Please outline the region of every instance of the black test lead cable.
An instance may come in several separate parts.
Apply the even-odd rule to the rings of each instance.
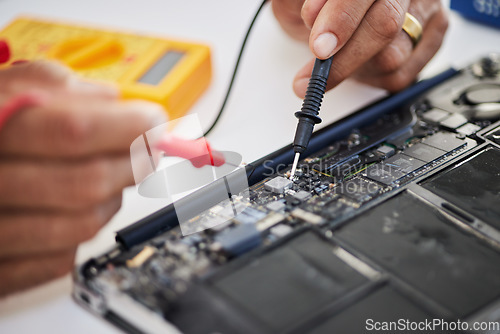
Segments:
[[[227,89],[225,97],[217,115],[215,119],[209,128],[204,132],[203,137],[207,136],[213,129],[216,125],[222,115],[229,97],[232,90],[233,85],[245,47],[251,31],[257,18],[261,12],[267,0],[263,0],[257,11],[254,16],[248,28],[240,49],[240,51],[236,61],[231,80]]]
[[[319,117],[319,112],[324,94],[325,92],[330,70],[332,64],[333,56],[324,60],[316,59],[308,85],[306,93],[301,110],[294,114],[298,118],[298,122],[293,143],[293,147],[295,155],[290,175],[290,179],[293,179],[301,153],[305,151],[307,147],[313,131],[314,125],[319,123],[323,120]]]

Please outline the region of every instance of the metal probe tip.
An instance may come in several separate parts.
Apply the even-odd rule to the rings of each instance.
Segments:
[[[298,163],[300,157],[300,153],[298,152],[296,152],[290,175],[290,179],[294,179],[293,178],[295,174]]]

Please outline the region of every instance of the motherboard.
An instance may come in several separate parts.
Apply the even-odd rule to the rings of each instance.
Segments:
[[[491,315],[500,295],[500,137],[500,57],[492,55],[483,58],[407,106],[393,110],[367,125],[354,129],[342,139],[325,144],[324,148],[301,160],[294,177],[290,179],[290,165],[268,168],[264,178],[240,194],[232,194],[231,200],[222,202],[191,218],[190,222],[211,227],[201,232],[185,235],[178,226],[130,249],[116,248],[85,266],[85,288],[76,289],[76,299],[90,304],[89,290],[102,301],[99,308],[93,310],[112,317],[107,306],[109,296],[118,296],[132,306],[120,316],[130,318],[141,308],[150,312],[155,319],[165,319],[185,333],[303,333],[362,332],[368,316],[390,319],[405,318],[414,321],[431,318],[477,320]],[[213,227],[215,220],[225,221]],[[127,320],[137,328],[137,321]]]

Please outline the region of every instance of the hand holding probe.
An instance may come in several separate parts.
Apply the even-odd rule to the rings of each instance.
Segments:
[[[295,115],[298,119],[298,122],[293,143],[293,147],[295,154],[294,160],[291,171],[290,179],[293,179],[301,153],[305,151],[307,147],[313,131],[314,125],[321,122],[321,118],[318,116],[320,108],[325,91],[331,65],[332,65],[333,56],[324,60],[320,59],[316,59],[303,103],[300,111],[296,111]]]

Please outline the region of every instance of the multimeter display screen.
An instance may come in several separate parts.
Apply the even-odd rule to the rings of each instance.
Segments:
[[[139,77],[138,82],[147,84],[152,85],[158,85],[162,80],[179,61],[184,55],[184,52],[172,51],[168,51],[140,78]]]

